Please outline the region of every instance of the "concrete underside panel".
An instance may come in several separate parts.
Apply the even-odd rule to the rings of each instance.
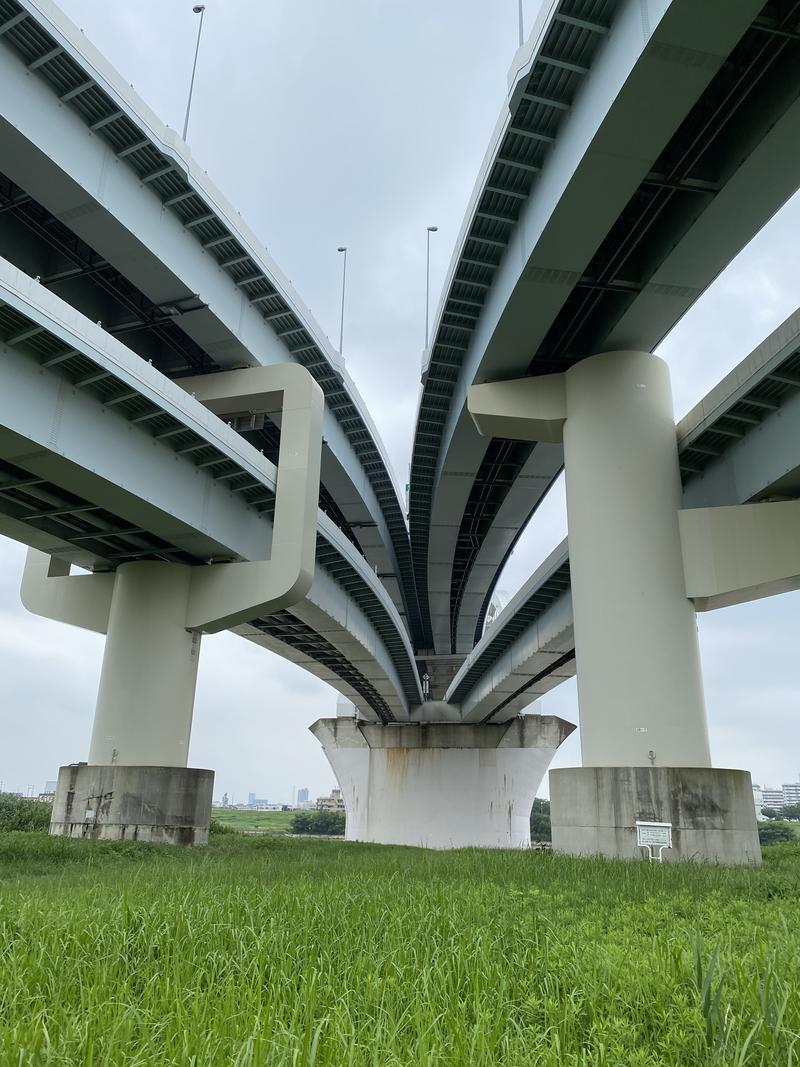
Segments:
[[[526,716],[501,726],[442,723],[379,726],[348,719],[319,720],[310,729],[321,742],[341,787],[347,812],[347,839],[441,849],[465,847],[524,848],[530,844],[529,818],[536,791],[558,746],[575,727],[555,717]]]
[[[378,718],[382,710],[389,718],[408,719],[410,705],[422,704],[423,698],[408,637],[383,585],[350,543],[325,516],[320,514],[319,525],[325,538],[353,568],[349,578],[358,577],[365,583],[356,595],[343,585],[344,571],[337,577],[318,561],[312,587],[303,601],[293,605],[286,614],[297,622],[297,629],[284,625],[292,620],[272,620],[278,624],[271,629],[268,621],[234,627],[234,632],[278,654],[327,682],[354,704],[367,718]],[[374,623],[368,615],[368,607],[376,608],[376,600],[394,627],[394,633]],[[388,633],[401,639],[402,647],[383,641]],[[380,616],[374,612],[371,617],[379,621]]]
[[[453,569],[454,538],[487,453],[466,416],[465,401],[468,385],[516,377],[526,372],[533,355],[559,338],[548,336],[592,260],[626,212],[647,177],[762,6],[759,1],[702,4],[674,1],[670,4],[618,4],[611,30],[558,132],[550,154],[509,236],[471,337],[459,338],[465,349],[438,444],[427,557],[418,552],[430,589],[430,608],[437,651],[449,651],[442,644],[451,631],[438,617],[445,611],[443,576]],[[799,106],[777,89],[772,99],[735,124],[740,136],[715,174],[721,186],[706,202],[696,195],[691,209],[676,222],[652,224],[638,246],[641,284],[623,312],[611,309],[571,342],[573,351],[589,354],[619,348],[653,349],[721,270],[797,187]],[[509,117],[504,114],[484,165],[463,232],[465,239],[501,148]],[[420,460],[415,460],[410,501],[413,535],[421,538],[427,506],[418,488]],[[482,536],[514,541],[512,515],[498,513]],[[432,425],[424,421],[415,448],[428,464]],[[455,361],[449,349],[446,356],[431,357],[425,371],[441,392],[437,363]],[[463,247],[457,247],[449,277],[456,278]],[[433,336],[437,338],[448,295],[448,281]],[[532,494],[529,509],[515,516],[519,530],[536,501]],[[647,34],[641,35],[644,10]]]
[[[553,847],[556,851],[576,855],[599,855],[627,859],[642,859],[647,857],[647,849],[637,845],[636,821],[672,823],[672,848],[663,850],[664,862],[691,861],[738,865],[759,865],[761,859],[749,771],[724,769],[653,767],[589,767],[553,770],[550,774],[551,815]]]
[[[700,474],[688,479],[683,494],[683,506],[687,508],[724,506],[773,498],[795,498],[800,496],[800,392],[783,400],[779,409],[754,425],[745,425],[747,432],[708,463]],[[685,419],[678,427],[679,437],[685,423]],[[711,422],[707,428],[715,430]],[[724,410],[719,417],[724,418]]]
[[[75,764],[60,768],[50,828],[50,835],[105,840],[128,840],[189,845],[207,845],[210,822],[214,771],[204,769],[140,766],[106,766]]]
[[[575,674],[576,665],[574,656],[564,659],[575,648],[571,595],[565,594],[544,611],[541,617],[533,622],[495,662],[463,697],[462,714],[465,721],[486,721],[495,715],[499,722],[521,713],[532,702]]]
[[[157,305],[198,300],[202,306],[177,317],[177,325],[223,369],[295,361],[289,347],[203,243],[116,152],[99,131],[94,132],[11,52],[4,49],[0,66],[0,150],[2,171]],[[156,147],[175,160],[176,172],[184,175],[269,279],[320,349],[323,360],[337,372],[343,390],[362,419],[388,472],[391,468],[362,398],[321,330],[259,242],[193,159],[187,146],[168,130],[53,4],[38,4],[36,14],[76,57],[138,123]],[[336,414],[325,406],[323,482],[349,523],[360,524],[358,535],[370,563],[383,573],[399,570],[384,511],[363,462]],[[35,241],[28,255],[17,256],[31,274],[48,273],[47,261],[38,262]],[[96,295],[91,288],[77,303],[89,315]],[[405,610],[398,583],[393,581],[390,591],[397,607]]]
[[[179,454],[173,444],[175,433],[159,439],[149,421],[131,421],[132,416],[105,396],[79,386],[60,361],[48,368],[35,348],[28,349],[24,343],[0,345],[0,458],[79,497],[199,558],[222,556],[262,559],[271,539],[270,522],[213,476],[212,470],[197,467],[191,453]],[[113,337],[0,258],[0,300],[31,322],[31,330],[51,337],[96,368],[91,375],[118,383],[120,393],[129,392],[145,410],[162,411],[164,418],[182,424],[195,441],[201,439],[268,491],[275,483],[274,467],[230,428]],[[44,546],[35,527],[31,538],[9,525],[4,531],[39,548],[57,550],[57,544]],[[73,547],[69,557],[84,565],[92,565],[91,553],[76,554]]]

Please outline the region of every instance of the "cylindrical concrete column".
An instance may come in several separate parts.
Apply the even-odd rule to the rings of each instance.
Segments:
[[[187,767],[188,755],[201,635],[186,631],[186,611],[192,568],[163,562],[136,562],[120,565],[116,575],[89,757],[90,765]]]
[[[583,762],[585,766],[641,766],[708,767],[710,760],[695,614],[686,596],[678,521],[681,493],[675,428],[668,368],[664,361],[648,353],[616,352],[589,357],[566,372],[565,470]]]

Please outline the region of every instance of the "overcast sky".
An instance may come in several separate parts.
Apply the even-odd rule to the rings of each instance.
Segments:
[[[505,95],[507,71],[517,45],[516,0],[208,0],[188,141],[196,158],[254,229],[333,341],[338,341],[341,243],[350,248],[343,354],[383,436],[401,484],[407,481],[424,336],[426,225],[440,227],[432,239],[431,302],[435,308],[467,202]],[[251,791],[275,801],[289,801],[294,787],[308,786],[313,797],[335,783],[327,762],[307,728],[317,717],[335,714],[336,693],[325,684],[279,658],[236,637],[220,635],[204,638],[189,765],[216,769],[216,797],[227,791],[240,801]],[[0,660],[2,671],[0,782],[6,790],[40,789],[62,763],[86,758],[104,639],[25,614],[17,595],[25,549],[0,538]],[[776,783],[797,779],[800,768],[800,707],[797,656],[800,592],[698,616],[714,765],[751,769],[754,781]],[[800,303],[800,199],[794,198],[728,270],[666,341],[660,353],[671,363],[677,416],[681,416]],[[190,0],[59,0],[61,6],[170,127],[182,129],[197,23]],[[500,590],[509,598],[566,531],[563,487],[554,489],[500,579]],[[574,680],[543,699],[543,711],[578,721]],[[577,733],[561,749],[553,765],[575,765],[581,760]],[[526,0],[526,25],[532,25],[540,0]]]

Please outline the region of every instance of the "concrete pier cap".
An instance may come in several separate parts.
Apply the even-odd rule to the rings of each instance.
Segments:
[[[559,745],[576,729],[574,725],[554,716],[525,715],[499,725],[440,722],[378,724],[341,718],[319,720],[309,728],[321,743],[342,790],[347,816],[347,840],[447,849],[467,847],[525,848],[530,845],[530,814],[535,794]]]

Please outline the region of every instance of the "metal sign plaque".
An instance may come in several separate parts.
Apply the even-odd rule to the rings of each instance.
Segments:
[[[672,848],[672,823],[666,823],[642,821],[636,820],[637,836],[637,846],[648,848],[648,856],[651,862],[655,859],[659,862],[663,861],[662,853],[665,848]],[[654,855],[654,849],[658,850],[657,855]]]

